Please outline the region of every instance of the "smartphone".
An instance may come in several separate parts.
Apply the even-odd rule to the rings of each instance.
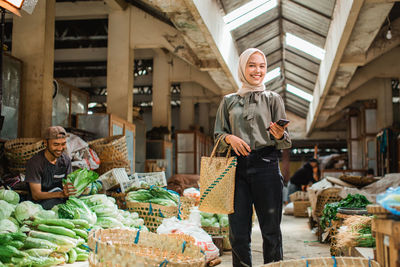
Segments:
[[[289,123],[291,121],[284,119],[279,119],[276,123],[280,126],[282,127]],[[270,129],[270,127],[268,127],[267,130],[268,132]]]

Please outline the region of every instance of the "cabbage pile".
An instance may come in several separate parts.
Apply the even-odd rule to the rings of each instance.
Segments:
[[[201,215],[200,220],[201,218],[201,226],[206,227],[218,227],[216,228],[223,227],[228,227],[229,225],[228,215],[222,214],[215,214],[203,212],[201,212],[200,215]]]

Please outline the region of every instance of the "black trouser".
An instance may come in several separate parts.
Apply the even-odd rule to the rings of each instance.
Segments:
[[[283,180],[280,172],[277,151],[272,148],[266,148],[253,151],[246,157],[238,157],[238,162],[236,170],[235,183],[234,213],[229,215],[230,233],[230,240],[232,248],[233,266],[252,266],[250,242],[251,244],[252,216],[253,212],[252,205],[254,204],[256,212],[259,222],[263,240],[263,251],[264,263],[282,260],[283,255],[282,248],[282,240],[280,228],[282,213],[282,196]]]

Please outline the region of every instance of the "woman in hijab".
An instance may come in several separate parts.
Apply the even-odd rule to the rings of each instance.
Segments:
[[[291,141],[287,130],[276,123],[279,119],[286,119],[284,104],[279,94],[269,91],[265,91],[264,79],[267,67],[266,57],[262,51],[254,48],[246,49],[240,56],[238,74],[242,85],[238,92],[224,96],[217,112],[214,133],[216,141],[222,137],[218,150],[223,152],[230,145],[238,157],[235,178],[234,213],[229,215],[230,233],[230,240],[232,248],[233,266],[252,266],[251,253],[250,247],[253,209],[254,205],[260,226],[263,240],[263,251],[264,263],[282,260],[282,240],[280,228],[282,209],[282,195],[283,179],[279,167],[278,157],[279,149],[291,148]]]

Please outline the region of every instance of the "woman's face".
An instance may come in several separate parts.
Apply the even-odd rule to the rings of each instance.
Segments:
[[[249,84],[256,86],[260,85],[263,81],[266,73],[266,63],[262,54],[261,54],[257,52],[252,54],[247,62],[245,70],[245,77]]]

